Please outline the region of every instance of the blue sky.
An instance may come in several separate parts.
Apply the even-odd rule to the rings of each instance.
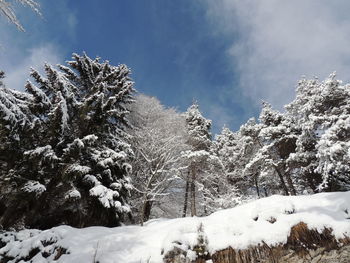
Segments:
[[[310,77],[317,75],[323,78],[336,69],[339,77],[347,81],[350,67],[348,46],[350,42],[350,21],[345,11],[350,5],[347,1],[337,0],[330,4],[327,0],[292,1],[270,0],[263,1],[253,0],[240,1],[236,0],[135,0],[131,1],[115,0],[54,1],[40,0],[43,19],[24,7],[16,6],[18,16],[26,30],[25,34],[20,32],[3,18],[0,19],[0,68],[5,70],[8,76],[7,83],[10,88],[21,89],[26,78],[29,66],[40,67],[44,61],[56,64],[69,59],[72,52],[80,53],[84,51],[91,57],[99,56],[114,64],[125,63],[132,69],[135,87],[139,92],[158,97],[163,104],[176,107],[183,112],[196,98],[205,116],[213,120],[214,132],[218,132],[225,123],[234,130],[249,118],[258,114],[261,100],[267,100],[279,109],[292,100],[297,80],[303,75]]]

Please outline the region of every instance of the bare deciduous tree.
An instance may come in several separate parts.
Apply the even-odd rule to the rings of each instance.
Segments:
[[[15,24],[17,28],[21,31],[25,31],[23,27],[17,17],[12,5],[10,1],[6,0],[0,0],[0,14],[6,17],[9,21],[11,23]],[[40,6],[36,1],[32,0],[15,0],[19,3],[25,6],[28,6],[33,10],[39,15],[41,15],[40,10],[39,11]]]

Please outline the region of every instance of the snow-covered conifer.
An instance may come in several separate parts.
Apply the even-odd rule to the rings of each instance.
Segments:
[[[272,109],[271,105],[265,102],[264,101],[262,110],[259,118],[262,128],[259,134],[260,140],[262,147],[259,151],[258,155],[263,159],[261,168],[264,175],[261,179],[268,180],[273,183],[269,185],[270,189],[275,183],[272,182],[279,181],[280,183],[280,189],[284,191],[284,194],[296,195],[296,190],[291,176],[287,168],[286,161],[290,154],[295,152],[295,146],[296,137],[290,124],[289,119],[285,117],[282,113]],[[270,176],[273,178],[266,178]]]
[[[244,193],[243,192],[242,184],[244,181],[242,174],[238,172],[239,160],[239,156],[241,152],[241,138],[239,132],[233,132],[228,128],[224,126],[220,134],[216,135],[212,145],[212,152],[215,153],[222,165],[221,169],[217,169],[212,175],[216,175],[212,180],[212,184],[218,187],[208,187],[214,192],[216,192],[216,197],[213,198],[211,207],[214,212],[216,209],[233,207],[239,203]]]
[[[244,124],[240,128],[238,132],[239,143],[238,147],[238,153],[235,159],[234,158],[235,167],[230,173],[230,180],[237,185],[237,186],[245,195],[250,196],[254,195],[251,190],[255,191],[257,196],[259,197],[263,195],[262,190],[266,190],[264,185],[260,185],[259,179],[261,168],[261,158],[255,158],[259,156],[259,151],[262,147],[262,143],[259,136],[260,130],[262,129],[262,125],[256,122],[255,118],[251,118]]]
[[[350,180],[349,178],[348,159],[348,149],[347,142],[350,137],[347,126],[350,110],[350,105],[349,100],[350,96],[349,85],[343,85],[341,81],[337,80],[334,72],[326,80],[321,82],[316,79],[309,80],[303,79],[299,81],[296,98],[293,102],[286,106],[288,117],[294,121],[296,127],[300,132],[296,142],[297,146],[295,154],[291,155],[288,161],[292,167],[297,167],[299,181],[311,188],[314,192],[321,191],[331,191],[348,189]]]
[[[2,186],[0,200],[5,206],[5,211],[0,219],[0,223],[7,227],[16,223],[33,227],[44,228],[63,223],[79,226],[83,226],[99,224],[111,226],[120,224],[123,216],[130,213],[130,207],[125,200],[131,187],[129,176],[131,169],[129,162],[132,156],[132,150],[127,141],[129,137],[125,130],[127,125],[128,104],[132,102],[133,83],[130,79],[130,71],[125,65],[113,66],[106,61],[102,62],[84,55],[73,54],[73,60],[68,62],[68,66],[58,66],[58,70],[50,65],[45,65],[45,77],[33,69],[31,75],[37,84],[27,82],[26,92],[16,92],[2,88],[0,92],[0,102],[1,130],[16,131],[19,148],[14,163],[7,163],[6,177],[2,178]],[[40,192],[28,189],[32,186]],[[29,196],[28,200],[23,200],[23,196]]]
[[[198,211],[198,203],[202,204],[200,208],[202,214],[207,214],[213,211],[212,209],[212,205],[218,197],[220,190],[218,176],[224,176],[224,169],[222,164],[212,148],[211,133],[210,134],[211,125],[211,121],[203,117],[196,102],[194,104],[190,106],[185,114],[187,126],[188,140],[189,150],[183,152],[182,156],[184,161],[187,165],[187,172],[185,196],[184,209],[183,215],[186,216],[187,210],[188,198],[190,201],[190,208],[191,216],[197,215]]]

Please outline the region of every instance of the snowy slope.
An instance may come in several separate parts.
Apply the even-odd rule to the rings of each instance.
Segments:
[[[162,261],[161,251],[170,251],[175,245],[174,240],[182,244],[192,246],[196,244],[198,235],[197,229],[202,222],[209,243],[208,245],[210,253],[230,246],[234,248],[246,248],[250,245],[257,245],[263,241],[269,245],[285,243],[291,227],[302,221],[306,223],[309,228],[314,228],[322,231],[324,227],[332,228],[336,237],[341,239],[345,234],[350,236],[350,191],[341,193],[325,193],[308,196],[273,196],[255,201],[235,208],[217,212],[207,217],[197,218],[165,219],[152,220],[146,223],[144,227],[136,226],[127,226],[115,228],[93,227],[82,229],[77,229],[67,226],[61,226],[44,231],[32,230],[24,230],[16,234],[9,232],[1,234],[0,238],[8,244],[0,250],[0,255],[4,255],[24,258],[32,248],[38,247],[41,251],[52,252],[56,245],[67,249],[69,253],[61,256],[57,262],[98,262],[102,263],[117,262],[131,263],[150,262],[156,263]],[[53,260],[54,254],[44,260],[43,253],[39,253],[33,258],[33,262],[45,262]],[[13,241],[15,234],[17,241]]]

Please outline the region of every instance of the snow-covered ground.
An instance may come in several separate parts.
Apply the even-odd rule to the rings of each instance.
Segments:
[[[160,219],[148,221],[143,227],[137,226],[127,226],[115,228],[93,227],[78,229],[67,226],[59,226],[46,231],[30,230],[24,230],[15,235],[18,241],[14,241],[14,236],[9,231],[6,238],[4,233],[0,235],[1,239],[7,239],[7,245],[0,250],[0,255],[7,251],[6,256],[25,257],[32,248],[39,247],[40,250],[49,252],[53,250],[56,245],[67,249],[69,253],[61,256],[57,262],[98,262],[103,263],[116,262],[131,263],[150,262],[155,263],[162,262],[163,256],[161,252],[167,252],[177,245],[174,241],[190,247],[196,244],[198,236],[198,227],[202,222],[208,241],[208,248],[211,253],[228,247],[239,248],[245,248],[250,245],[257,245],[263,241],[269,245],[286,243],[291,227],[302,221],[306,223],[309,228],[314,228],[322,231],[325,227],[333,229],[334,235],[338,238],[343,238],[344,234],[350,236],[350,191],[341,193],[325,193],[308,196],[273,196],[265,198],[231,209],[223,210],[206,217],[183,218],[177,219]],[[34,263],[52,261],[55,255],[44,258],[43,253],[39,253],[32,259]]]

